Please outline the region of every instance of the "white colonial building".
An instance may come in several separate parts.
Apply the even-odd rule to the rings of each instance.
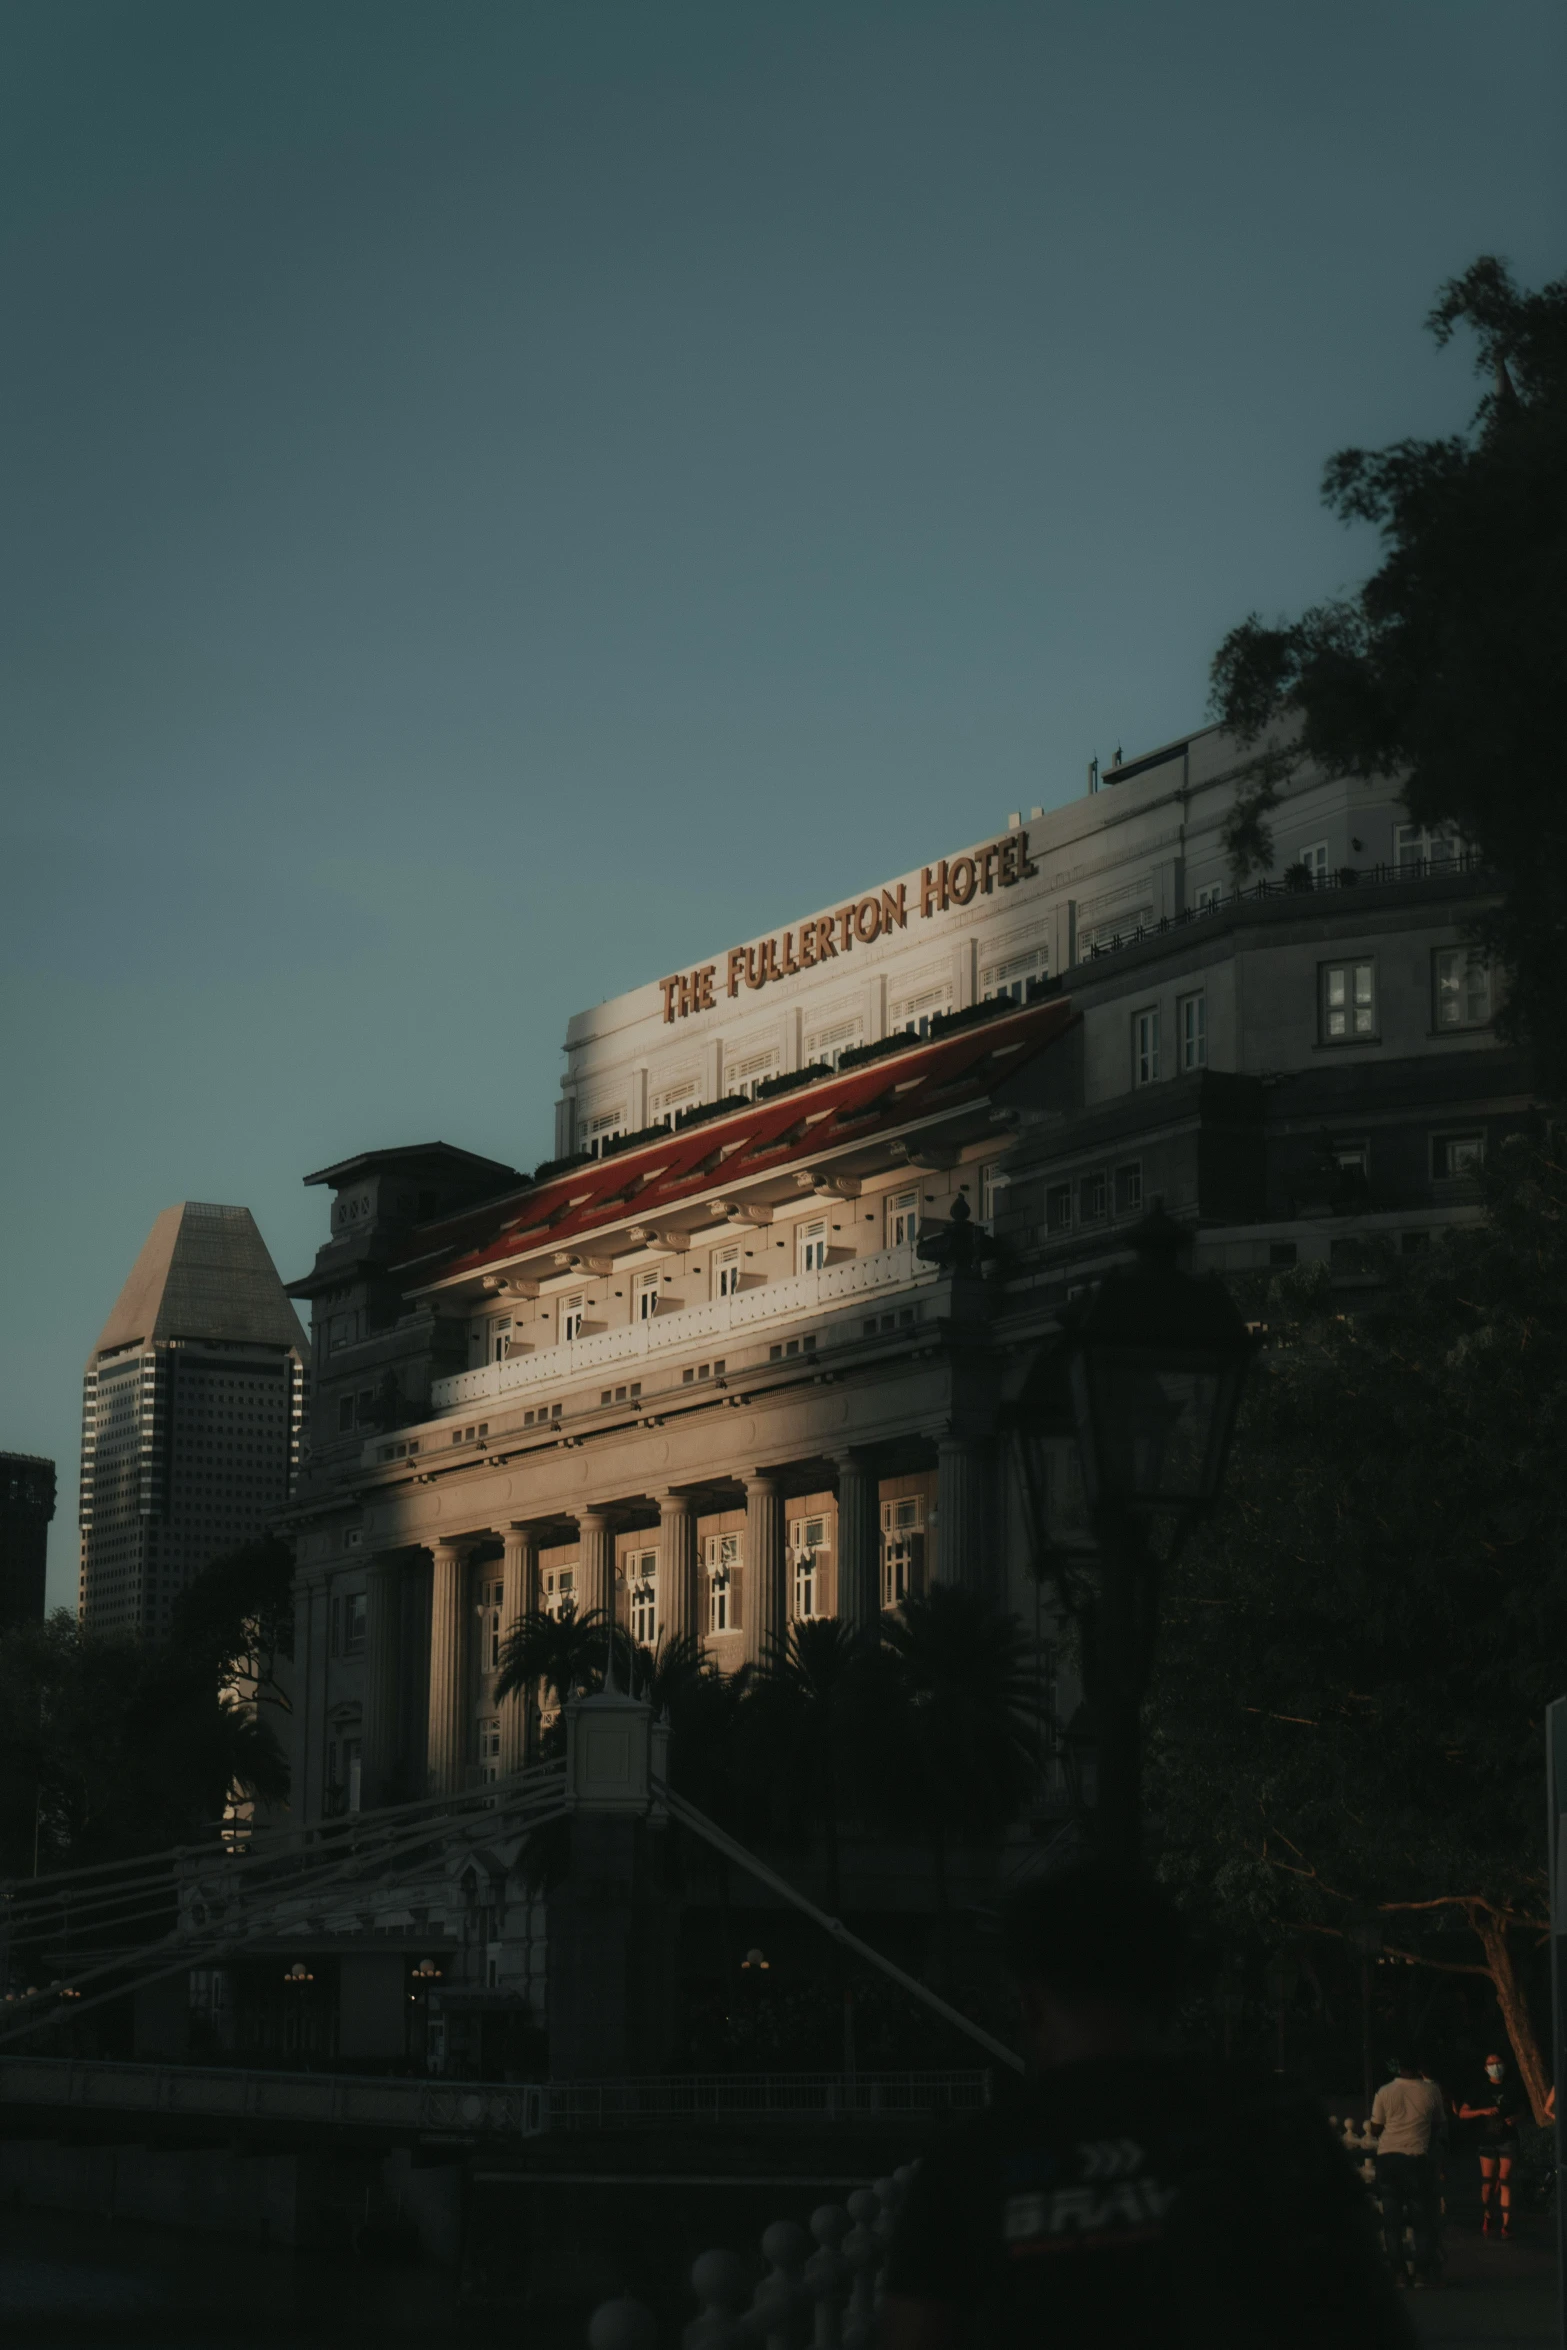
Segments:
[[[1237,891],[1221,838],[1241,773],[1234,747],[1212,729],[1120,767],[1074,804],[1003,823],[755,940],[694,939],[679,966],[569,1022],[554,1158],[529,1176],[438,1143],[369,1152],[307,1178],[331,1191],[330,1231],[311,1274],[290,1287],[313,1311],[312,1425],[298,1501],[297,1808],[302,1816],[463,1786],[521,1762],[523,1708],[492,1693],[503,1630],[527,1606],[612,1609],[643,1640],[696,1631],[725,1666],[761,1656],[796,1615],[870,1618],[934,1577],[973,1586],[1038,1624],[1040,1603],[997,1422],[1068,1294],[1125,1251],[1129,1229],[1156,1194],[1191,1232],[1196,1262],[1243,1269],[1324,1257],[1347,1285],[1373,1278],[1372,1246],[1417,1247],[1443,1222],[1475,1214],[1473,1171],[1491,1136],[1528,1108],[1521,1068],[1493,1033],[1491,979],[1467,938],[1486,886],[1457,841],[1412,828],[1393,788],[1296,775],[1275,814],[1271,875]],[[919,1255],[959,1203],[998,1243],[980,1278]],[[501,1919],[484,1981],[536,2002],[539,1953]]]

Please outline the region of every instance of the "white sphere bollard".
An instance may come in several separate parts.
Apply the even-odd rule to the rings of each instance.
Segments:
[[[735,2350],[747,2340],[749,2332],[741,2315],[749,2295],[749,2272],[746,2262],[730,2251],[717,2247],[701,2254],[693,2264],[689,2280],[701,2306],[698,2316],[685,2329],[682,2338],[683,2350]]]
[[[600,2304],[590,2318],[587,2330],[588,2350],[657,2350],[657,2325],[653,2315],[646,2307],[630,2297],[622,2297]]]

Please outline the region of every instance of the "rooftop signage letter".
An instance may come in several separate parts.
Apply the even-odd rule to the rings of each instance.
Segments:
[[[922,868],[917,908],[910,902],[906,883],[899,882],[751,945],[731,948],[723,960],[723,984],[727,998],[737,998],[742,988],[757,990],[851,952],[856,941],[865,945],[906,926],[912,911],[923,920],[1036,874],[1039,868],[1029,855],[1027,830],[1014,831],[972,853]],[[660,980],[665,1024],[717,1007],[718,963],[710,962]]]

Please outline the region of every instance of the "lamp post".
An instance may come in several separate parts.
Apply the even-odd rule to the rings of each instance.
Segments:
[[[1385,1939],[1382,1921],[1373,1913],[1367,1913],[1346,1927],[1344,1937],[1346,1943],[1359,1959],[1362,2033],[1363,2092],[1366,2118],[1369,2119],[1373,2097],[1371,1966],[1381,1955]]]
[[[1183,1237],[1158,1200],[1133,1237],[1138,1264],[1110,1273],[1082,1309],[1068,1314],[1059,1342],[1043,1350],[1025,1382],[1013,1419],[1039,1572],[1051,1579],[1081,1628],[1085,1687],[1098,1744],[1096,1838],[1104,1855],[1129,1866],[1141,1859],[1142,1711],[1157,1641],[1162,1575],[1190,1527],[1217,1499],[1254,1340],[1218,1277],[1188,1276],[1176,1264]],[[1093,1571],[1058,1548],[1052,1537],[1052,1491],[1059,1491],[1062,1436],[1067,1428],[1074,1439],[1095,1555]]]

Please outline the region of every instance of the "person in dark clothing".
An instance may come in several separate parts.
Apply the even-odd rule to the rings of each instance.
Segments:
[[[1474,2125],[1481,2178],[1482,2234],[1492,2234],[1494,2221],[1499,2217],[1499,2232],[1504,2242],[1512,2238],[1511,2178],[1519,2142],[1519,2126],[1531,2110],[1503,2058],[1494,2053],[1485,2059],[1484,2081],[1472,2098],[1463,2100],[1457,2108],[1458,2120]]]
[[[1008,1913],[1005,1952],[1017,1982],[1032,2075],[1022,2095],[955,2131],[918,2165],[890,2250],[881,2350],[963,2350],[963,2346],[1089,2342],[1097,2350],[1224,2344],[1226,2350],[1407,2350],[1415,2338],[1380,2258],[1366,2195],[1324,2118],[1300,2091],[1262,2077],[1169,2053],[1163,2036],[1185,1966],[1179,1917],[1158,1889],[1138,1878],[1085,1863],[1025,1887]]]

